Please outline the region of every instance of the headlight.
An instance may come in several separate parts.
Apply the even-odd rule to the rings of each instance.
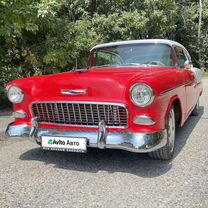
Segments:
[[[9,100],[13,103],[18,104],[16,103],[21,103],[23,101],[24,95],[24,94],[21,89],[15,86],[10,86],[8,89],[7,95],[8,95]]]
[[[136,84],[132,86],[130,90],[130,94],[132,102],[136,105],[142,107],[148,106],[149,105],[153,102],[154,98],[154,94],[152,88],[145,84]]]

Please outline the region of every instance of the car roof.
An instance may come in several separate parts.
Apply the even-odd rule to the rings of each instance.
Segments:
[[[106,47],[116,46],[121,45],[136,44],[151,43],[155,43],[166,44],[172,46],[174,45],[177,46],[181,47],[186,50],[184,46],[177,42],[172,40],[164,39],[142,39],[138,40],[134,40],[124,41],[113,42],[97,45],[92,48],[91,51],[95,49]]]

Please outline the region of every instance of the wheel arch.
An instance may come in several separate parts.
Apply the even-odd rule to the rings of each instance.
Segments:
[[[182,109],[181,102],[178,96],[176,95],[172,97],[169,102],[167,110],[165,116],[165,121],[167,121],[168,117],[168,115],[172,106],[174,107],[175,118],[176,124],[177,126],[181,126],[182,120]]]

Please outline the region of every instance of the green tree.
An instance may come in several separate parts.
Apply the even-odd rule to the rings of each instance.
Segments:
[[[202,4],[202,12],[200,28],[200,37],[198,37],[199,21],[199,1],[193,0],[132,0],[128,1],[124,0],[105,0],[101,1],[97,0],[42,0],[38,1],[32,0],[0,0],[0,7],[0,85],[5,86],[5,83],[13,79],[41,74],[54,73],[69,70],[78,63],[78,67],[86,66],[90,48],[99,43],[121,40],[139,39],[148,38],[167,38],[175,40],[183,44],[191,53],[195,64],[206,69],[208,65],[208,10],[208,0],[201,0]]]

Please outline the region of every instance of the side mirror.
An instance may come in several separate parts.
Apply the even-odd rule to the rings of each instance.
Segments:
[[[191,69],[192,67],[192,63],[188,60],[186,60],[184,64],[184,68],[187,69]]]

